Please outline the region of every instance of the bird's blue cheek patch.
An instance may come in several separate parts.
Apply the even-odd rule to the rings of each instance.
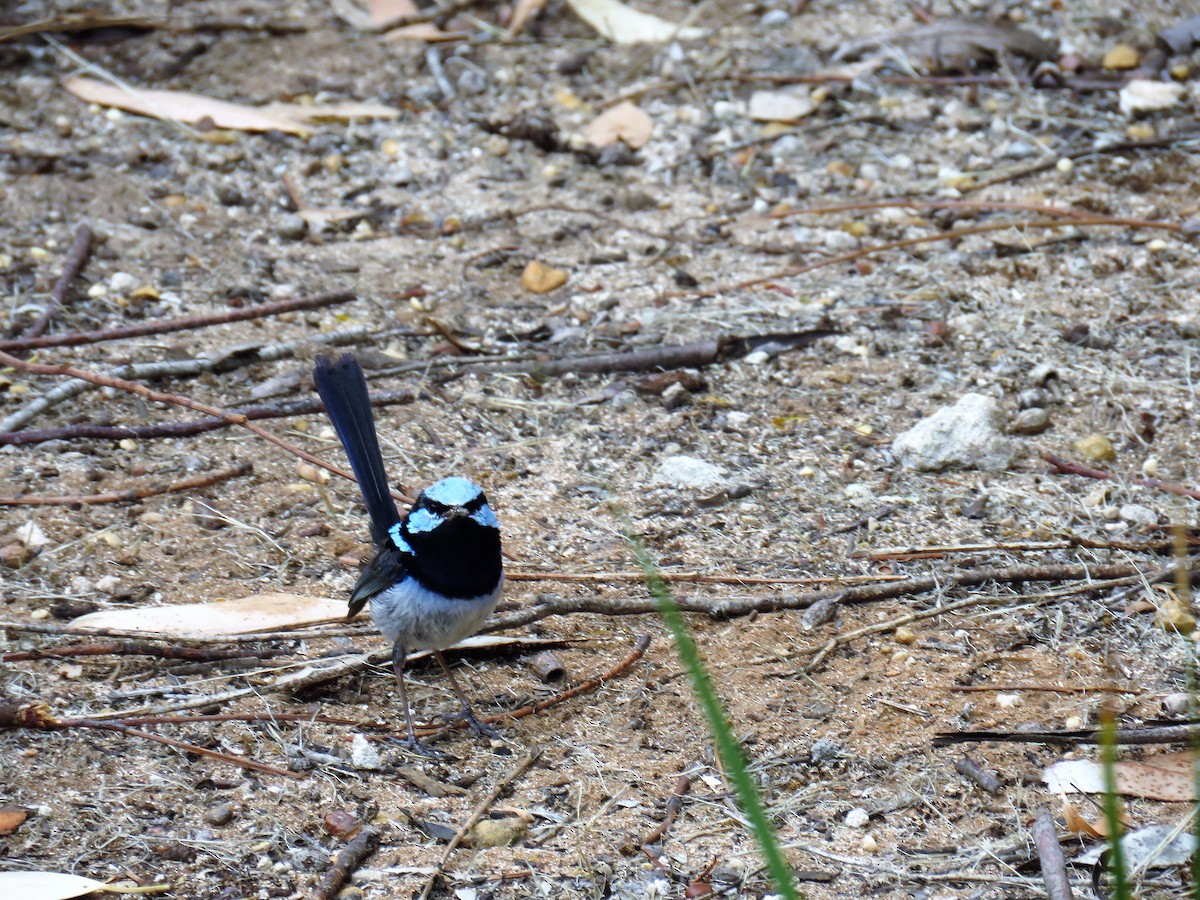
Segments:
[[[484,504],[481,508],[471,514],[470,518],[482,526],[499,529],[499,525],[497,517],[488,505]]]
[[[433,530],[444,521],[441,516],[425,509],[414,509],[409,514],[406,521],[407,526],[406,530],[411,534],[416,533],[426,533]]]
[[[413,550],[404,537],[401,530],[402,526],[400,522],[389,528],[389,535],[393,543],[402,553],[413,554]]]

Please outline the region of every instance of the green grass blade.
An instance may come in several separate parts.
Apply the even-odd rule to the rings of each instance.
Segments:
[[[790,869],[784,857],[780,844],[760,799],[741,748],[734,734],[684,618],[645,545],[622,514],[618,511],[628,541],[662,617],[671,632],[680,659],[689,675],[693,690],[701,706],[722,762],[734,786],[742,812],[750,823],[753,835],[761,850],[769,877],[777,893],[788,900],[799,900]]]

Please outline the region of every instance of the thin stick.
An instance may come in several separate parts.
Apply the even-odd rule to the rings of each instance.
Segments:
[[[89,718],[60,718],[54,715],[48,705],[35,701],[28,701],[18,704],[0,704],[0,728],[34,728],[40,730],[67,730],[73,728],[85,728],[115,732],[152,741],[244,768],[301,780],[304,775],[230,755],[164,736],[142,731],[118,721],[100,721]]]
[[[324,461],[266,430],[255,425],[244,415],[238,414],[178,395],[157,391],[136,383],[63,364],[52,365],[31,363],[0,350],[0,364],[6,365],[35,374],[73,377],[101,386],[111,387],[132,393],[152,402],[171,404],[187,408],[216,417],[243,428],[299,458],[351,481],[356,481],[355,477],[349,472]],[[402,495],[394,495],[403,502],[411,503],[413,499]]]
[[[1045,452],[1042,457],[1054,467],[1059,474],[1072,474],[1100,480],[1118,480],[1122,476],[1109,472],[1082,465]],[[1200,500],[1200,490],[1152,478],[1135,477],[1126,478],[1130,483],[1193,499]]]
[[[78,225],[73,243],[64,262],[63,270],[52,291],[50,300],[45,309],[24,333],[22,340],[34,339],[43,333],[64,302],[72,281],[80,274],[91,252],[93,235],[90,225],[85,221]]]
[[[323,875],[313,894],[315,900],[329,900],[334,897],[353,872],[376,850],[380,842],[381,833],[379,829],[370,825],[363,827],[359,834],[346,845]]]
[[[1063,686],[1040,684],[1029,684],[1014,683],[995,685],[949,685],[946,689],[959,692],[1046,692],[1067,694],[1080,693],[1106,693],[1136,695],[1147,693],[1146,689],[1108,685],[1085,685]]]
[[[439,879],[445,875],[445,865],[456,848],[461,844],[467,833],[483,816],[504,791],[531,766],[535,763],[542,753],[542,747],[534,746],[518,761],[510,772],[498,781],[460,826],[448,844],[435,870],[429,877],[417,900],[428,900]]]
[[[1072,900],[1073,895],[1066,869],[1065,859],[1050,812],[1043,808],[1039,812],[1031,828],[1040,863],[1048,900]]]
[[[653,830],[644,837],[640,843],[642,847],[654,844],[663,838],[670,829],[683,805],[684,798],[690,790],[692,780],[689,775],[683,774],[677,778],[670,797],[667,802],[663,819]]]
[[[0,433],[0,446],[34,444],[54,440],[98,439],[105,440],[120,440],[128,438],[135,440],[190,436],[227,427],[233,423],[221,418],[210,417],[201,419],[179,422],[164,422],[135,426],[111,426],[82,423],[71,426]],[[237,407],[229,410],[231,414],[244,416],[249,420],[259,420],[284,418],[321,412],[324,406],[318,397],[310,397],[257,406]],[[373,407],[413,403],[417,396],[410,390],[394,390],[372,393],[371,400]]]
[[[195,329],[278,315],[299,310],[314,309],[352,301],[358,296],[355,291],[344,290],[256,305],[209,314],[167,319],[118,328],[101,329],[86,332],[41,336],[41,331],[34,333],[32,328],[21,338],[0,341],[0,350],[17,351],[63,346],[73,346]]]
[[[202,476],[182,480],[165,485],[159,484],[106,493],[89,495],[66,495],[54,497],[36,496],[0,497],[0,506],[62,506],[95,505],[136,501],[163,494],[197,489],[253,473],[253,463],[245,462],[233,468]]]
[[[749,576],[737,575],[709,575],[693,572],[663,572],[662,579],[670,583],[720,584],[727,585],[809,585],[870,583],[903,580],[904,576],[892,575],[874,575],[818,577]],[[627,572],[579,573],[544,572],[518,572],[506,571],[506,580],[514,582],[579,582],[590,583],[643,582],[645,577],[639,573]]]
[[[606,683],[621,676],[642,658],[651,641],[650,635],[642,634],[636,640],[633,650],[615,666],[604,673],[550,698],[517,710],[484,718],[482,721],[489,723],[502,723],[506,721],[515,720],[539,713],[574,697],[597,689]],[[436,732],[443,731],[452,726],[437,726]],[[467,723],[456,723],[460,728]]]
[[[199,662],[210,662],[276,656],[280,655],[281,650],[234,650],[188,647],[161,646],[145,642],[86,644],[63,647],[13,652],[0,654],[0,662],[72,658],[108,655],[140,655],[158,658]]]

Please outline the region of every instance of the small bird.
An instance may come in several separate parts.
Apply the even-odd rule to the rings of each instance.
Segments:
[[[494,729],[478,720],[441,651],[477,631],[496,605],[504,587],[504,578],[499,523],[482,490],[468,479],[456,476],[442,479],[420,493],[410,511],[401,518],[389,490],[363,370],[353,355],[345,354],[335,363],[325,356],[316,359],[314,382],[349,460],[370,517],[375,556],[364,568],[349,598],[348,618],[353,618],[369,600],[373,622],[393,644],[392,664],[407,722],[407,748],[427,756],[442,756],[417,740],[403,674],[408,651],[430,649],[447,676],[461,706],[460,716],[477,735],[498,736]]]

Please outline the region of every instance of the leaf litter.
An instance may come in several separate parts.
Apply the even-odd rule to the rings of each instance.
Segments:
[[[1117,83],[1076,94],[1005,85],[893,85],[874,63],[848,73],[790,134],[767,131],[747,114],[757,77],[818,76],[840,42],[898,30],[894,6],[751,11],[719,24],[710,7],[662,6],[652,23],[609,5],[591,26],[549,3],[511,45],[476,40],[437,50],[329,28],[325,3],[301,32],[213,32],[210,45],[159,32],[140,43],[75,47],[133,84],[181,89],[187,116],[211,95],[384,104],[400,117],[236,134],[223,145],[148,122],[93,115],[55,86],[72,66],[37,52],[2,112],[25,129],[2,146],[9,228],[0,273],[11,296],[32,299],[51,282],[76,218],[94,216],[106,238],[53,329],[83,329],[298,284],[354,285],[354,307],[231,327],[300,344],[350,318],[373,324],[379,386],[415,388],[415,403],[380,412],[389,461],[408,486],[454,470],[477,475],[499,499],[512,568],[545,574],[620,571],[629,561],[605,514],[605,492],[618,491],[665,567],[732,575],[953,575],[960,566],[1037,561],[1103,565],[1122,553],[1104,541],[1162,540],[1161,523],[1189,513],[1133,477],[1196,483],[1188,382],[1170,365],[1194,336],[1194,247],[1175,238],[1154,246],[1134,227],[1000,254],[987,236],[967,236],[787,276],[783,265],[850,254],[866,239],[904,240],[996,211],[863,211],[763,220],[777,204],[906,194],[964,196],[1000,172],[988,199],[1074,205],[1140,218],[1187,219],[1188,146],[1095,151],[1134,140],[1131,123],[1165,137],[1187,128],[1184,103],[1119,116]],[[1025,807],[1049,798],[1015,789],[1050,760],[987,744],[973,754],[1004,786],[986,795],[924,742],[940,728],[1086,721],[1114,677],[1145,688],[1125,708],[1131,718],[1153,718],[1156,692],[1181,690],[1179,637],[1125,612],[1139,585],[987,583],[944,599],[982,602],[878,632],[871,625],[937,609],[941,594],[838,605],[805,635],[798,612],[770,611],[793,588],[689,586],[699,601],[764,595],[758,616],[693,621],[797,867],[835,876],[805,887],[811,897],[858,895],[910,878],[924,850],[956,844],[949,895],[968,894],[979,858],[1023,862]],[[324,810],[346,807],[381,824],[382,860],[401,890],[421,887],[411,868],[437,864],[398,809],[455,829],[508,768],[503,754],[456,735],[446,741],[461,761],[430,770],[469,793],[436,800],[386,774],[396,755],[381,747],[381,769],[353,780],[321,770],[275,794],[278,779],[112,735],[20,731],[1,734],[8,798],[34,811],[4,847],[24,865],[59,866],[39,837],[53,829],[87,875],[167,872],[182,896],[215,869],[234,891],[294,893],[312,886],[338,845],[318,829]],[[279,590],[341,604],[364,533],[352,484],[296,483],[294,463],[248,437],[225,432],[186,440],[78,441],[13,448],[0,457],[4,478],[30,492],[67,495],[253,456],[253,478],[204,489],[201,499],[227,512],[217,530],[202,526],[177,498],[38,514],[47,548],[5,575],[6,617],[53,626],[59,596],[122,612]],[[698,776],[654,857],[679,881],[756,896],[766,892],[670,650],[659,640],[633,677],[501,729],[514,744],[546,742],[546,758],[509,789],[534,820],[516,848],[490,848],[452,886],[513,896],[644,895],[645,872],[621,847],[661,825],[658,810],[681,772]],[[397,706],[386,667],[264,698],[260,672],[101,657],[64,682],[52,660],[5,665],[7,691],[54,695],[79,710],[130,710],[141,691],[204,690],[208,678],[244,691],[224,709],[280,719],[169,724],[190,738],[286,766],[289,746],[343,760],[346,727],[281,718],[326,712],[384,717]],[[895,435],[973,390],[1047,418],[1004,473],[899,471],[887,448]],[[792,353],[710,358],[688,383],[648,392],[625,371],[471,372],[471,357],[425,324],[433,314],[461,346],[566,364],[598,349],[621,355],[726,335],[803,332],[835,321],[840,335]],[[954,77],[1041,56],[1010,45],[1009,27],[1064,38],[1094,66],[1117,41],[1097,27],[1034,10],[980,37],[914,41],[904,64]],[[578,610],[536,623],[537,632],[582,640],[561,651],[571,673],[591,673],[639,627],[597,608],[634,595],[628,581],[514,586],[507,597],[517,611],[552,593]],[[478,124],[540,117],[574,135],[615,98],[638,104],[656,125],[640,150],[619,139],[597,156]],[[500,653],[459,664],[497,709],[513,708],[546,688]],[[170,387],[229,403],[275,375],[303,390],[302,364],[280,359]],[[194,333],[98,346],[76,362],[97,367],[202,352],[213,335]],[[1113,449],[1103,496],[1084,477],[1047,473],[1039,451],[1065,452],[1088,434],[1103,434]],[[720,465],[738,491],[699,499],[654,478],[663,461],[682,455]],[[299,172],[312,210],[364,209],[314,239],[287,226],[279,172]],[[166,413],[108,393],[41,414],[66,429],[91,415],[121,425]],[[553,260],[571,279],[547,294],[521,291],[519,274],[530,259]],[[1120,41],[1138,47],[1188,11],[1179,3],[1125,28]],[[506,31],[498,11],[460,10],[445,26],[474,35]],[[309,656],[378,646],[351,633],[297,641]],[[308,413],[278,423],[309,448],[336,454]],[[54,382],[5,373],[6,412]],[[1116,336],[1108,348],[1063,339],[1081,321]],[[445,707],[435,678],[414,688],[421,709]],[[1035,551],[1014,547],[1063,535],[1097,542]],[[812,673],[802,669],[816,648],[855,632]],[[114,287],[119,273],[156,290],[140,301]],[[918,550],[910,560],[855,556],[883,545]],[[952,559],[922,548],[965,542],[982,548]],[[57,640],[10,630],[5,649]],[[1134,827],[1156,814],[1151,800],[1130,807]],[[456,92],[452,102],[433,81],[434,60]],[[3,313],[11,335],[24,327],[17,303]],[[229,803],[235,815],[215,826],[207,812]],[[164,159],[147,150],[147,134],[171,148]],[[114,154],[97,176],[96,144]],[[6,541],[28,518],[5,518]],[[1005,174],[1028,158],[1048,166]],[[90,783],[108,784],[102,810]]]

